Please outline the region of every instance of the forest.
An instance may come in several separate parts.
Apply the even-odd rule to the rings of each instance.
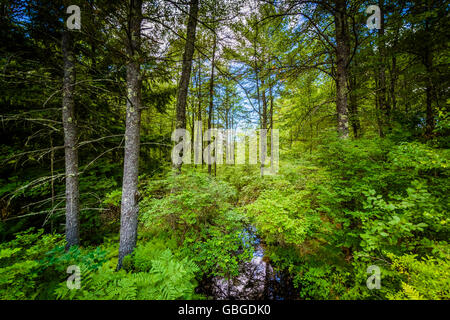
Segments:
[[[450,72],[450,2],[445,0],[244,0],[0,0],[0,300],[450,300],[449,136]]]

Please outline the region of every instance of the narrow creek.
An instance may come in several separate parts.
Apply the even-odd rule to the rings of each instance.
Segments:
[[[264,246],[254,226],[248,226],[244,231],[245,239],[250,242],[254,249],[254,253],[251,261],[242,263],[239,268],[239,275],[230,279],[216,276],[205,279],[201,285],[200,291],[212,299],[221,300],[276,300],[295,299],[295,293],[291,278],[285,272],[276,272],[265,255]]]

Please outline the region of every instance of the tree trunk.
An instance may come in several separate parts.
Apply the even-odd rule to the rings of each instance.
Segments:
[[[427,76],[427,82],[425,91],[426,93],[426,121],[425,136],[428,138],[432,136],[432,133],[435,127],[434,111],[432,103],[433,91],[433,83],[432,79],[433,67],[433,61],[432,54],[428,48],[425,53],[424,63],[426,68]]]
[[[260,101],[260,95],[259,76],[259,69],[257,57],[257,51],[258,25],[256,24],[255,36],[254,41],[254,66],[255,74],[256,90],[257,94],[258,112],[259,121],[261,124],[262,119]]]
[[[75,116],[75,105],[74,101],[76,76],[75,65],[75,56],[73,50],[73,40],[70,31],[64,29],[62,41],[62,49],[64,60],[63,93],[62,111],[64,134],[65,156],[66,201],[66,249],[79,244],[79,196],[78,167],[77,134],[77,128]]]
[[[336,47],[336,66],[337,64],[336,73],[336,93],[337,125],[338,134],[342,138],[348,138],[349,131],[348,128],[348,104],[347,97],[348,91],[347,86],[348,70],[349,54],[350,56],[349,47],[349,39],[347,30],[346,15],[346,0],[337,0],[336,3],[335,15]]]
[[[375,92],[376,90],[375,99],[375,107],[376,119],[378,128],[378,132],[380,137],[384,137],[383,124],[383,119],[382,110],[380,105],[380,101],[378,92],[377,92],[379,88],[379,72],[378,70],[374,70]]]
[[[195,130],[194,126],[195,122],[195,105],[193,101],[192,104],[192,109],[191,126],[191,146],[194,146],[194,142]],[[193,149],[192,149],[192,155],[194,158],[195,154],[195,150]]]
[[[197,111],[198,116],[198,120],[201,124],[201,129],[203,134],[203,130],[202,111],[202,99],[201,84],[202,86],[201,77],[201,64],[202,62],[200,58],[200,54],[199,53],[198,72],[198,113]],[[199,152],[202,152],[203,148],[203,136],[201,135],[198,137],[200,141],[199,145],[201,146],[201,151]],[[202,162],[202,168],[204,164],[204,163],[203,159]],[[194,133],[197,134],[197,133],[198,132]]]
[[[270,155],[271,167],[273,171],[274,163],[274,154],[273,149],[274,151],[273,131],[273,111],[274,105],[273,86],[273,82],[272,84],[270,73],[269,76],[269,86],[270,106],[270,144],[271,150]]]
[[[388,104],[386,97],[386,73],[385,71],[386,53],[384,35],[384,0],[379,0],[379,6],[381,11],[380,14],[380,28],[378,31],[379,60],[378,69],[378,83],[377,96],[379,108],[381,112],[380,117],[380,122],[381,126],[380,131],[380,135],[382,138],[385,134],[385,131],[390,129],[390,107]]]
[[[426,47],[424,55],[423,60],[426,70],[426,122],[425,135],[428,139],[431,137],[435,127],[434,111],[432,103],[433,97],[434,86],[433,85],[433,54],[431,50],[431,46],[429,43]],[[425,26],[426,34],[429,34],[429,26],[430,22],[428,17],[425,22]],[[437,98],[435,102],[438,102]]]
[[[261,82],[262,90],[261,94],[262,102],[262,116],[261,129],[266,130],[267,130],[267,125],[268,121],[267,114],[267,105],[266,94],[264,85],[264,81],[262,78]],[[261,153],[260,160],[260,176],[263,177],[264,175],[264,169],[266,153],[267,143],[267,134],[266,137],[266,143],[260,143],[261,148],[260,149],[260,155]],[[260,133],[260,135],[260,140],[262,137]]]
[[[273,88],[273,84],[271,80],[271,76],[269,72],[269,97],[270,105],[269,118],[270,123],[269,126],[271,131],[273,128],[273,111],[274,103]]]
[[[390,100],[391,105],[391,109],[394,113],[395,112],[397,103],[397,101],[395,93],[395,89],[397,81],[398,75],[397,62],[395,54],[395,52],[392,57],[392,67],[391,71],[390,88],[390,95],[391,99]]]
[[[187,34],[184,53],[183,55],[182,70],[178,88],[178,92],[176,110],[176,129],[186,129],[186,106],[188,90],[190,79],[192,64],[192,59],[194,54],[195,36],[196,31],[199,1],[197,0],[191,0],[190,5],[188,22],[187,27]],[[178,172],[181,172],[182,162],[178,164],[174,164],[174,168],[176,168]]]
[[[141,102],[141,91],[142,81],[140,71],[140,65],[138,58],[140,47],[140,38],[142,15],[142,0],[130,0],[129,33],[130,37],[127,47],[128,59],[126,80],[127,78],[127,95],[126,118],[125,143],[124,168],[121,205],[121,217],[120,238],[119,257],[117,269],[122,267],[123,258],[134,250],[137,238],[138,198],[138,174],[140,142]]]
[[[211,129],[214,104],[213,97],[214,99],[214,68],[215,62],[216,42],[216,35],[214,35],[214,40],[212,56],[211,65],[211,71],[209,87],[209,106],[208,125],[208,129]],[[208,165],[208,172],[211,176],[212,171],[211,162],[209,158]],[[209,135],[208,139],[209,141],[211,137]]]
[[[349,89],[349,117],[350,123],[352,127],[353,134],[355,138],[359,138],[361,133],[361,128],[359,116],[358,114],[357,95],[356,96],[357,84],[356,71],[352,69],[349,82],[350,82]],[[356,68],[356,63],[354,65]]]

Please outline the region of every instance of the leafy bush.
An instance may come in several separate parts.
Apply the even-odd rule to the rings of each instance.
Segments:
[[[370,139],[347,140],[327,138],[307,160],[291,161],[281,170],[279,177],[253,181],[241,189],[242,210],[254,223],[267,246],[267,254],[275,268],[290,273],[302,299],[373,299],[426,297],[431,299],[445,297],[448,292],[448,281],[438,277],[437,270],[448,268],[447,260],[432,253],[437,244],[447,240],[450,233],[447,210],[449,206],[448,189],[448,152],[430,147],[418,142],[396,144],[390,139]],[[382,285],[380,290],[369,290],[366,285],[367,269],[372,264],[381,268]],[[400,272],[394,259],[402,259],[402,265],[408,265],[409,275]]]
[[[65,251],[63,239],[62,235],[58,235],[43,234],[43,229],[31,234],[32,230],[17,234],[15,239],[11,241],[0,245],[0,297],[3,299],[50,299],[55,297],[53,291],[60,281],[68,277],[66,271],[69,265],[77,265],[88,271],[96,271],[106,260],[106,252],[98,248],[94,250],[84,249],[74,246],[69,251]]]
[[[203,228],[200,233],[194,232],[189,232],[186,236],[183,248],[183,252],[199,265],[204,275],[209,276],[216,276],[229,277],[238,275],[239,268],[242,262],[251,260],[253,253],[253,244],[248,238],[244,229],[244,222],[240,214],[233,211],[229,211],[220,218],[216,220],[214,225]]]
[[[183,175],[169,175],[167,179],[163,181],[157,181],[149,183],[149,187],[145,192],[145,196],[142,202],[142,210],[143,214],[141,219],[146,227],[157,227],[169,228],[178,232],[181,238],[188,230],[192,228],[198,231],[205,225],[210,224],[213,219],[227,211],[231,208],[231,202],[236,196],[236,191],[226,183],[214,179],[204,174],[191,173]],[[164,197],[153,197],[151,192],[159,188],[163,182]]]
[[[144,192],[144,198],[142,202],[143,214],[141,218],[146,230],[155,230],[159,233],[168,232],[175,235],[179,244],[183,249],[183,253],[199,265],[203,275],[220,275],[225,276],[236,275],[240,261],[250,260],[252,248],[244,243],[242,235],[246,222],[242,215],[232,210],[233,202],[236,202],[236,190],[226,182],[214,179],[205,174],[191,172],[183,175],[169,175],[167,179],[149,183]]]
[[[402,279],[400,292],[386,294],[389,299],[398,300],[410,299],[415,300],[427,299],[438,300],[450,300],[450,258],[449,247],[447,243],[435,246],[435,255],[424,258],[417,258],[417,255],[409,254],[398,257],[390,253],[388,257],[392,259],[392,263],[391,267],[400,274]]]
[[[287,189],[281,190],[276,189],[263,191],[256,201],[244,207],[244,210],[252,220],[267,243],[276,243],[281,245],[290,244],[301,244],[313,230],[317,221],[317,217],[313,211],[309,209],[309,202],[301,191],[296,192],[292,187]]]

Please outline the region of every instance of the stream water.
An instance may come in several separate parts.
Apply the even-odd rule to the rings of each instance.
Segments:
[[[244,230],[244,241],[249,241],[255,250],[251,261],[242,263],[239,268],[239,275],[230,279],[216,276],[204,280],[201,291],[208,296],[218,300],[261,300],[265,299],[272,300],[294,299],[294,288],[291,280],[289,276],[282,272],[276,272],[265,255],[264,247],[253,226],[250,226]]]

